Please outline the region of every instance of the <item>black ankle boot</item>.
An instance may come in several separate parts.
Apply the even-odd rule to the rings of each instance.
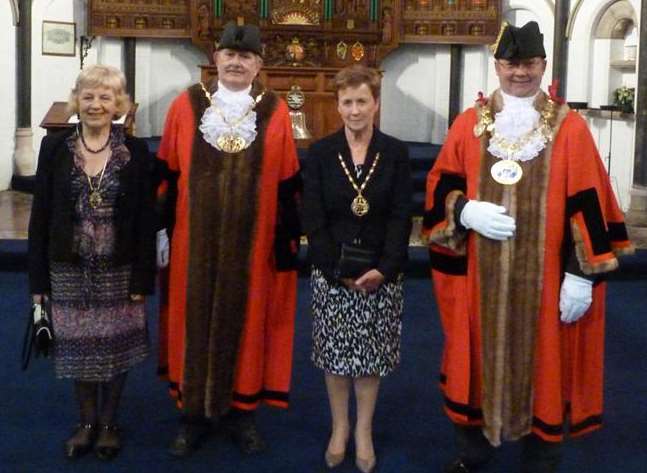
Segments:
[[[169,447],[169,453],[176,457],[185,457],[189,455],[194,451],[199,448],[203,440],[207,437],[210,432],[210,425],[207,419],[203,418],[197,419],[182,419],[177,435],[171,443]]]
[[[237,409],[233,409],[222,419],[226,430],[234,442],[243,454],[250,455],[261,453],[267,449],[267,446],[256,426],[254,411],[245,411]]]

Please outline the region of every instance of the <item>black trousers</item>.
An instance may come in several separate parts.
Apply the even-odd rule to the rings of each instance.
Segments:
[[[562,442],[548,442],[543,440],[535,434],[529,434],[522,439],[521,468],[521,473],[555,473],[561,461],[562,455]],[[492,446],[483,434],[480,427],[469,427],[455,424],[455,431],[458,454],[467,467],[476,467],[484,464],[491,460],[495,453],[496,448]]]

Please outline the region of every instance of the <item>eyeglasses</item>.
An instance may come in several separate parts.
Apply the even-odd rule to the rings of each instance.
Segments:
[[[511,72],[517,69],[530,70],[534,70],[539,68],[543,66],[545,60],[540,58],[532,58],[530,59],[524,59],[515,61],[511,61],[502,59],[497,60],[497,62],[503,70],[507,72]]]

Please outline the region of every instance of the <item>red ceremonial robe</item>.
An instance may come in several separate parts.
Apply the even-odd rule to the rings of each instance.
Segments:
[[[498,160],[487,152],[489,132],[477,137],[477,122],[502,110],[502,97],[498,93],[460,115],[453,124],[434,167],[428,175],[423,235],[429,241],[434,289],[440,312],[445,339],[440,382],[445,398],[445,411],[454,423],[483,425],[484,433],[493,445],[534,432],[548,442],[562,440],[566,416],[570,416],[570,435],[578,435],[600,427],[602,420],[602,406],[605,282],[594,283],[592,306],[578,322],[566,325],[560,321],[559,294],[567,258],[573,255],[584,274],[599,274],[617,268],[616,255],[632,251],[623,221],[605,170],[583,118],[541,93],[534,106],[548,115],[553,138],[539,156],[521,164],[524,177],[515,185],[504,186],[493,181],[489,169]],[[502,204],[516,221],[516,237],[502,243],[463,229],[454,219],[454,206],[459,196]]]
[[[160,311],[160,373],[168,377],[172,394],[188,415],[219,416],[232,406],[242,409],[255,409],[261,401],[280,407],[287,407],[292,359],[292,348],[296,302],[296,257],[299,231],[296,218],[295,194],[298,189],[298,163],[287,105],[272,92],[266,91],[256,107],[258,136],[247,149],[237,154],[221,153],[206,142],[198,128],[202,116],[209,103],[200,84],[196,84],[175,99],[169,110],[158,154],[175,176],[174,193],[175,211],[170,213],[173,221],[167,298],[162,300]],[[263,90],[255,83],[251,95],[257,97]]]

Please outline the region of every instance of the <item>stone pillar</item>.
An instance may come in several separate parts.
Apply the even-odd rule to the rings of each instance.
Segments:
[[[639,248],[647,248],[647,0],[643,0],[640,12],[640,31],[636,96],[635,111],[635,145],[633,186],[631,192],[630,208],[626,218],[630,226],[629,231],[631,236]]]
[[[461,87],[463,82],[462,77],[462,55],[463,49],[462,45],[451,45],[450,56],[450,79],[449,102],[448,127],[451,127],[452,124],[457,115],[461,113],[461,104],[460,99]]]
[[[647,187],[647,0],[643,0],[641,11],[639,48],[636,99],[637,98],[635,106],[636,114],[636,132],[635,149],[634,172],[634,184],[643,187]]]
[[[569,15],[570,4],[570,0],[556,0],[555,3],[554,29],[553,58],[552,79],[560,81],[558,92],[559,97],[564,97],[566,89],[568,56],[568,43],[566,33]]]
[[[16,119],[16,136],[14,156],[15,174],[19,176],[26,176],[33,175],[35,170],[33,143],[33,135],[31,127],[31,16],[32,0],[19,0],[19,20],[16,30],[16,92],[17,96]]]

